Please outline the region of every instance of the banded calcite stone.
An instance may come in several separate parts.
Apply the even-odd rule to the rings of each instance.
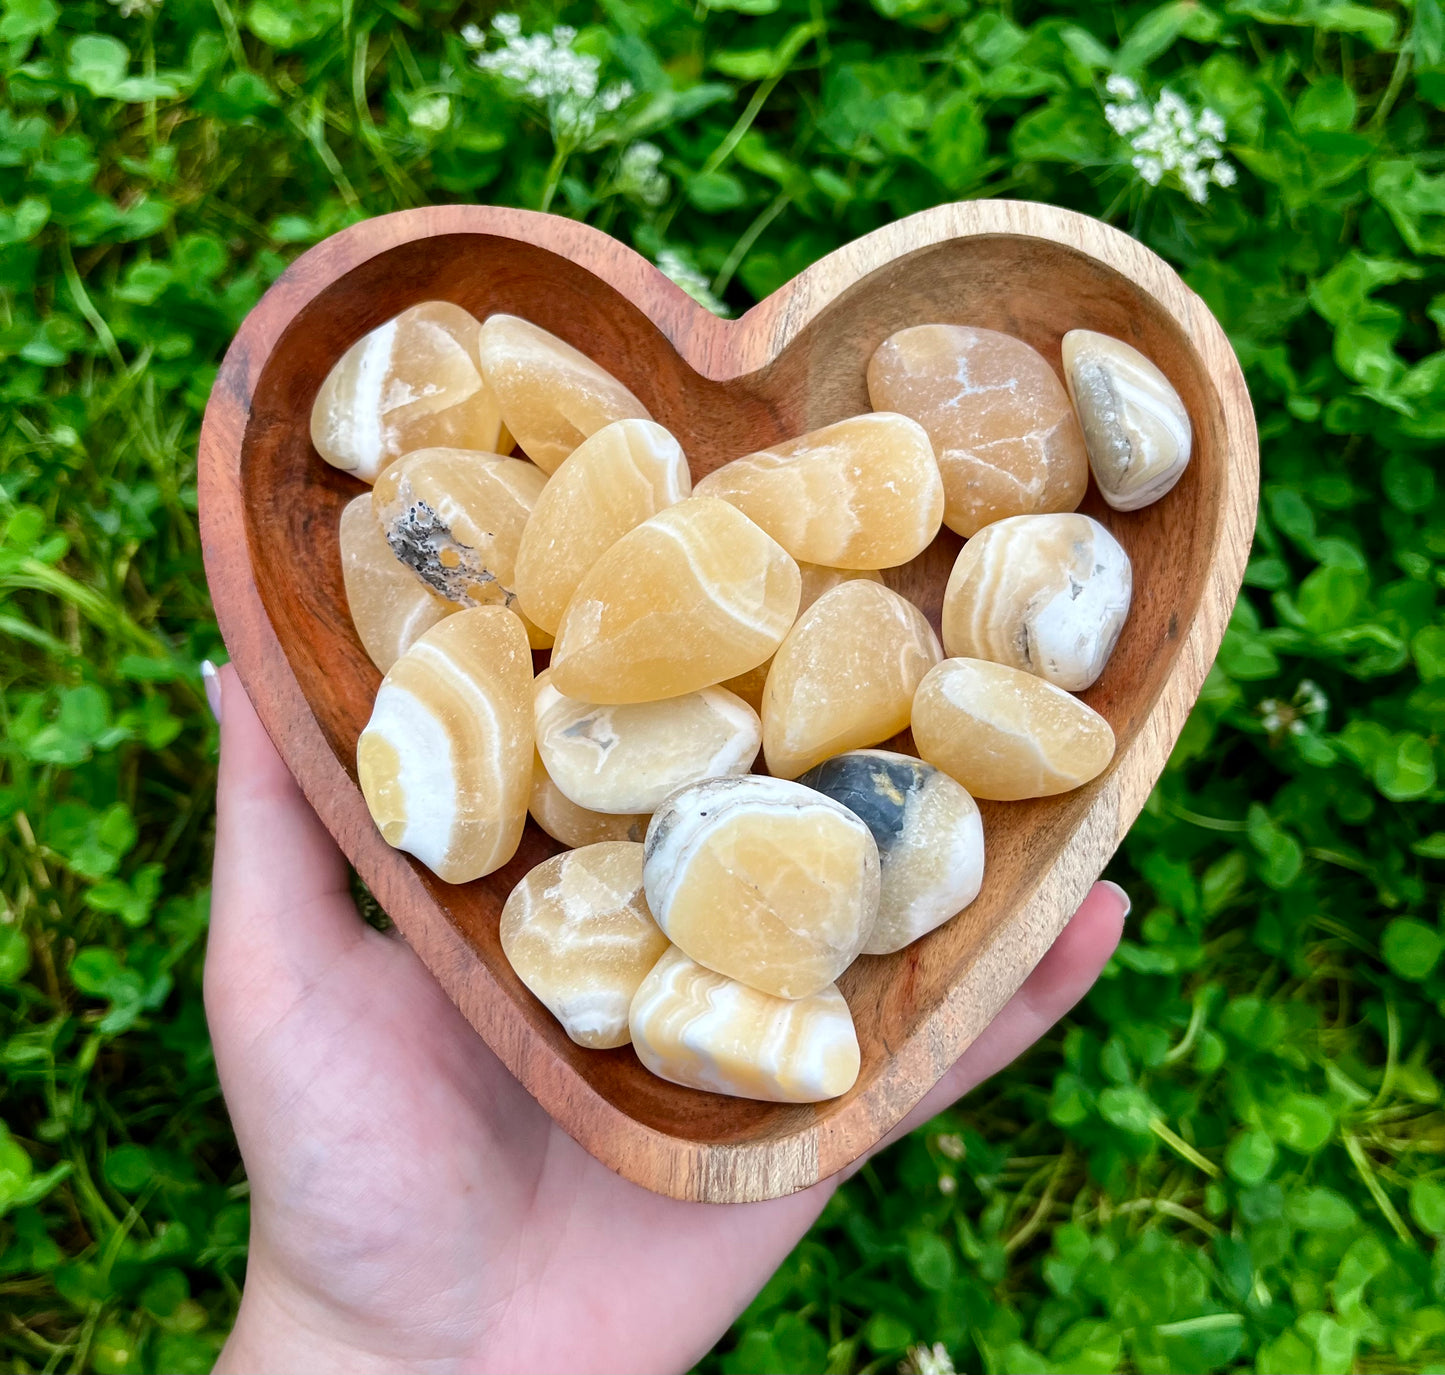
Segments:
[[[638,989],[630,1008],[632,1047],[647,1070],[670,1082],[701,1090],[762,1101],[797,1103],[823,1101],[843,1094],[856,1082],[862,1057],[847,1002],[832,984],[800,1000],[774,997],[701,966],[673,946],[662,956]]]
[[[612,545],[584,575],[559,624],[551,665],[553,686],[569,697],[601,704],[653,701],[699,690],[746,672],[772,656],[796,617],[802,581],[796,564],[776,542],[733,506],[716,498],[690,497],[644,521]]]
[[[524,531],[516,561],[516,589],[522,609],[535,624],[554,634],[563,613],[584,574],[617,539],[659,511],[691,495],[691,480],[686,458],[678,442],[662,426],[645,419],[624,419],[606,426],[581,443],[554,472],[540,496]]]
[[[462,605],[502,605],[519,611],[515,591],[517,554],[525,527],[547,479],[541,471],[528,461],[466,450],[436,448],[410,453],[390,465],[373,486],[372,506],[395,556],[438,594]],[[548,648],[552,638],[522,617],[534,648]]]
[[[879,903],[879,852],[869,830],[853,813],[817,792],[782,779],[746,776],[711,779],[674,792],[654,814],[647,833],[644,879],[650,910],[671,941],[699,964],[781,998],[803,998],[823,990],[849,966],[872,934]]]
[[[435,593],[395,557],[371,508],[371,492],[358,494],[342,511],[338,536],[344,586],[351,617],[361,643],[378,669],[384,674],[416,638],[459,607]]]
[[[344,353],[324,380],[313,405],[309,424],[312,442],[324,460],[369,484],[394,458],[417,449],[441,446],[493,451],[498,445],[502,428],[500,406],[481,373],[478,321],[460,306],[434,300],[414,306],[362,337]]]
[[[865,821],[878,847],[882,872],[878,919],[862,954],[893,953],[946,922],[971,903],[980,891],[984,872],[984,837],[979,809],[967,790],[941,769],[913,757],[881,750],[859,750],[836,756],[808,771],[799,781],[838,802]]]
[[[838,568],[878,569],[907,563],[929,545],[941,526],[944,504],[943,484],[928,436],[917,422],[898,414],[877,413],[856,416],[725,464],[697,482],[696,493],[726,499],[748,515],[796,559]]]
[[[1016,516],[986,527],[963,545],[946,586],[942,619],[944,648],[951,657],[985,659],[1033,673],[1068,691],[1083,691],[1097,680],[1116,644],[1131,603],[1132,571],[1128,555],[1108,531],[1094,519],[1078,514]]]
[[[539,754],[534,751],[532,782],[527,812],[545,833],[566,846],[576,848],[605,841],[643,842],[650,814],[613,815],[591,811],[572,802],[551,779]]]
[[[1087,487],[1088,465],[1083,438],[1066,390],[1047,360],[1025,342],[1005,333],[963,325],[927,324],[901,330],[885,340],[870,360],[867,373],[870,400],[875,410],[900,412],[920,422],[932,442],[945,492],[944,523],[965,537],[1004,517],[1033,513],[1073,511]]]
[[[798,620],[773,659],[762,703],[763,745],[768,769],[775,777],[792,778],[834,754],[883,741],[907,727],[914,694],[925,673],[943,658],[939,642],[922,613],[903,597],[879,583],[848,580],[824,594]]]
[[[624,386],[583,353],[542,328],[515,316],[493,313],[481,325],[479,347],[482,371],[497,400],[505,426],[525,453],[543,471],[550,474],[588,437],[615,421],[627,418],[651,419],[641,402]]]
[[[949,658],[932,670],[920,685],[913,705],[912,732],[919,754],[957,780],[974,796],[995,800],[1015,800],[1051,796],[1076,788],[1096,777],[1112,761],[1116,740],[1107,720],[1075,696],[1029,672],[972,658]]]
[[[370,719],[359,738],[357,762],[360,785],[375,823],[389,844],[413,855],[447,883],[464,883],[500,868],[515,854],[524,826],[532,773],[532,659],[521,619],[500,605],[467,608],[441,620],[400,656],[381,682]]]
[[[1161,370],[1139,351],[1118,339],[1092,331],[1076,330],[1066,333],[1061,345],[1065,377],[1081,426],[1096,484],[1110,507],[1125,511],[1137,510],[1159,499],[1175,486],[1187,466],[1191,454],[1192,428],[1183,402]]]
[[[761,745],[761,726],[757,714],[742,700],[719,686],[648,703],[600,705],[569,699],[556,690],[549,669],[538,676],[534,686],[534,722],[536,745],[550,777],[569,799],[590,811],[619,814],[651,813],[674,790],[706,778],[747,773]]]
[[[589,1048],[610,1049],[629,1043],[629,1008],[642,982],[670,947],[649,913],[642,887],[643,845],[629,841],[594,843],[553,857],[531,869],[511,892],[500,916],[500,942],[508,961],[523,983],[552,1012],[573,1042]]]

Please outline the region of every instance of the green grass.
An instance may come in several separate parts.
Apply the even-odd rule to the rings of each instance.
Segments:
[[[1171,260],[1222,319],[1245,366],[1260,420],[1265,488],[1245,596],[1173,761],[1112,870],[1136,895],[1129,936],[1080,1014],[1032,1055],[848,1186],[704,1368],[729,1371],[891,1371],[916,1344],[942,1342],[960,1371],[1445,1370],[1445,1117],[1441,1114],[1445,675],[1445,497],[1437,480],[1445,431],[1445,21],[1441,1],[1229,0],[1115,6],[970,0],[620,0],[522,14],[528,33],[574,23],[575,49],[636,90],[616,111],[546,110],[474,64],[460,27],[489,17],[441,0],[163,0],[130,13],[94,0],[0,0],[0,686],[0,1358],[10,1370],[204,1371],[228,1329],[243,1271],[248,1199],[211,1065],[199,994],[216,743],[196,665],[221,649],[206,597],[195,525],[194,454],[200,411],[230,333],[291,256],[344,224],[403,205],[471,199],[551,208],[606,228],[738,312],[828,250],[900,215],[953,198],[1011,194],[1107,217]],[[1173,174],[1148,187],[1102,109],[1111,71],[1220,112],[1239,182],[1196,204]]]

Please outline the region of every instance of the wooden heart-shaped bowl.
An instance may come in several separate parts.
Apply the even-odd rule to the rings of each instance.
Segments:
[[[1240,368],[1217,321],[1165,263],[1125,234],[1076,213],[1029,203],[985,201],[937,207],[874,232],[825,258],[735,322],[713,317],[642,258],[599,231],[562,218],[483,206],[446,206],[395,213],[352,226],[302,255],[247,317],[227,355],[208,404],[200,442],[200,513],[206,569],[221,630],[249,697],[307,797],[391,918],[488,1045],[556,1120],[592,1154],[631,1180],[677,1199],[758,1200],[803,1188],[855,1161],[897,1124],[997,1013],[1056,937],[1144,804],[1216,654],[1250,551],[1257,491],[1257,434]],[[683,444],[696,478],[735,457],[869,409],[864,372],[871,353],[894,330],[925,322],[960,322],[1013,333],[1058,364],[1062,334],[1080,326],[1127,339],[1161,367],[1181,395],[1194,425],[1194,457],[1175,491],[1139,513],[1111,512],[1092,489],[1082,508],[1110,527],[1134,562],[1134,605],[1108,669],[1084,698],[1110,721],[1119,742],[1114,764],[1092,784],[1055,799],[982,805],[988,864],[981,896],[958,918],[896,955],[861,958],[841,980],[863,1047],[861,1074],[849,1094],[817,1105],[773,1105],[702,1093],[653,1078],[628,1048],[602,1052],[577,1047],[512,972],[499,946],[498,913],[517,880],[560,847],[530,822],[513,862],[483,880],[450,887],[380,838],[358,788],[354,751],[380,680],[350,625],[338,553],[338,516],[360,485],[318,458],[307,432],[312,402],[326,373],[355,339],[411,304],[440,297],[484,316],[512,312],[560,335],[616,375]],[[885,576],[938,624],[943,589],[960,541],[947,531],[921,558]]]

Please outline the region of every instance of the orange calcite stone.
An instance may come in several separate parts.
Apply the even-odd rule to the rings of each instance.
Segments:
[[[658,513],[623,536],[584,574],[558,629],[551,664],[553,686],[566,696],[598,705],[653,701],[710,687],[759,665],[775,651],[796,616],[802,580],[796,564],[777,543],[734,507],[716,498],[692,497]]]
[[[1021,340],[1001,332],[961,325],[927,324],[901,330],[885,340],[870,360],[867,377],[871,402],[876,410],[900,412],[920,422],[932,442],[945,490],[944,524],[966,537],[998,519],[1028,513],[1073,511],[1085,493],[1089,469],[1083,436],[1063,383],[1042,355]]]
[[[534,753],[532,784],[528,810],[532,818],[545,833],[562,844],[574,848],[606,841],[627,841],[642,842],[651,814],[613,815],[591,811],[572,802],[550,778],[539,753]]]

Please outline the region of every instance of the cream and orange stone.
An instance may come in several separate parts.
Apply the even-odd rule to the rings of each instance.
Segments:
[[[1106,719],[1075,696],[1033,674],[998,664],[970,658],[949,658],[932,670],[920,685],[913,706],[912,733],[921,757],[943,770],[976,797],[1004,801],[1052,796],[1076,788],[1098,776],[1115,755],[1115,736]]]
[[[499,404],[502,422],[529,459],[545,472],[551,474],[583,441],[607,425],[625,418],[651,419],[647,410],[628,389],[583,353],[542,328],[516,316],[493,313],[481,325],[479,348],[482,371]]]
[[[1016,516],[990,525],[968,540],[959,554],[945,590],[942,622],[944,647],[950,657],[985,659],[1033,673],[1068,691],[1083,691],[1096,681],[1113,650],[1128,613],[1132,592],[1132,568],[1126,552],[1102,524],[1081,514]]]
[[[361,643],[378,669],[384,674],[412,643],[441,619],[459,609],[456,604],[436,594],[399,561],[389,545],[372,510],[370,491],[359,494],[343,509],[338,536],[344,586],[351,617]]]
[[[868,827],[848,809],[812,790],[782,779],[746,776],[711,779],[674,792],[654,814],[647,833],[644,879],[650,910],[668,938],[691,958],[711,969],[778,998],[804,998],[823,990],[849,966],[873,933],[879,905],[879,855]]]
[[[1062,359],[1069,392],[1079,418],[1096,484],[1111,508],[1134,511],[1159,499],[1175,486],[1190,461],[1192,427],[1181,398],[1160,369],[1143,354],[1117,338],[1088,330],[1073,330],[1062,339]]]
[[[697,482],[697,494],[719,497],[735,505],[777,540],[796,559],[837,568],[877,569],[905,564],[924,550],[940,530],[944,507],[944,489],[929,437],[917,422],[899,414],[875,413],[853,417],[727,463]]]
[[[630,1008],[632,1047],[647,1070],[670,1082],[719,1094],[771,1102],[808,1103],[838,1097],[855,1084],[861,1064],[860,1049],[849,1006],[832,984],[803,999],[776,998],[701,966],[673,946],[662,957],[640,985]]]
[[[766,685],[762,711],[764,755],[771,775],[792,779],[831,755],[884,741],[907,727],[913,696],[924,675],[943,658],[941,646],[923,614],[905,598],[878,582],[848,581],[825,593],[798,619],[774,657]]]
[[[647,909],[642,887],[643,845],[624,841],[593,844],[552,857],[530,870],[511,892],[500,916],[500,941],[507,959],[523,983],[551,1011],[573,1042],[589,1048],[608,1049],[629,1044],[629,1008],[642,982],[670,947]]]
[[[1087,487],[1088,462],[1082,435],[1065,387],[1045,358],[1025,342],[1005,333],[963,325],[927,324],[901,330],[885,340],[870,360],[867,373],[870,400],[875,410],[899,412],[920,422],[932,442],[945,492],[944,523],[965,537],[1006,516],[1074,510]]]
[[[538,676],[534,686],[534,721],[536,744],[551,780],[577,805],[597,812],[621,814],[652,813],[672,791],[706,778],[747,773],[761,746],[760,718],[746,702],[719,686],[654,702],[614,705],[592,704],[565,697],[553,687],[551,669]]]
[[[545,833],[565,846],[575,848],[607,841],[630,841],[642,843],[651,814],[614,815],[590,811],[572,802],[551,779],[539,754],[534,751],[532,782],[527,812]]]
[[[559,624],[551,665],[553,686],[568,697],[599,704],[657,701],[715,685],[758,666],[774,653],[796,617],[802,584],[797,564],[776,542],[733,506],[716,498],[690,497],[644,521],[612,545],[584,575]]]
[[[516,851],[525,822],[532,770],[532,661],[524,626],[515,614],[498,605],[467,608],[443,619],[400,656],[381,682],[370,719],[358,742],[357,766],[361,789],[376,825],[389,844],[414,856],[447,883],[464,883],[488,874],[508,862]]]
[[[515,591],[517,555],[524,529],[548,479],[531,462],[468,450],[436,448],[410,453],[389,466],[372,488],[372,508],[396,557],[437,593],[462,605],[502,605],[520,612]],[[551,637],[522,616],[534,649],[551,645]]]
[[[539,497],[523,533],[516,560],[516,592],[523,611],[539,627],[554,635],[567,605],[584,575],[612,544],[643,521],[692,494],[691,479],[685,455],[674,437],[660,425],[645,419],[623,419],[606,426],[581,443],[553,473]]]
[[[492,451],[499,445],[502,426],[500,405],[482,375],[479,347],[480,323],[467,311],[448,302],[434,301],[415,305],[361,338],[344,353],[324,380],[313,405],[309,426],[313,443],[324,460],[369,484],[394,458],[417,449],[443,446]]]

